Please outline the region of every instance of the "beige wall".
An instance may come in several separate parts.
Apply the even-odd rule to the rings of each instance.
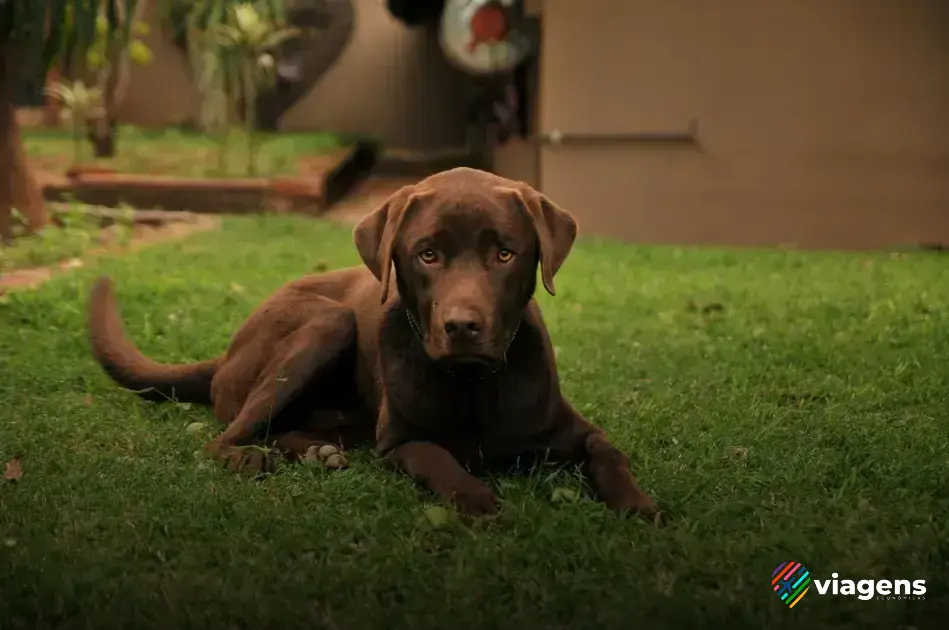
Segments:
[[[668,3],[651,0],[544,0],[539,104],[541,130],[568,133],[627,133],[684,131],[696,120],[700,146],[673,146],[660,143],[578,147],[546,147],[541,150],[539,180],[543,190],[579,216],[582,230],[643,241],[859,247],[949,240],[949,3],[944,0],[716,0],[676,0]],[[511,148],[504,156],[512,172],[523,172],[532,156]]]
[[[510,179],[525,182],[536,188],[540,187],[537,149],[535,145],[525,140],[519,139],[513,139],[503,145],[494,147],[492,153],[492,170]]]
[[[465,137],[466,78],[447,64],[442,58],[433,32],[406,28],[392,18],[379,0],[353,0],[355,11],[355,31],[347,49],[314,89],[294,106],[282,119],[282,128],[288,130],[318,129],[369,134],[393,146],[412,149],[444,148],[463,146]],[[129,95],[121,116],[133,124],[157,126],[178,122],[197,115],[199,96],[188,78],[186,57],[174,47],[167,33],[156,27],[147,39],[156,59],[148,66],[135,68],[131,76]]]
[[[145,20],[151,27],[150,32],[142,38],[153,53],[152,62],[145,66],[131,65],[127,94],[119,112],[119,119],[130,124],[145,126],[162,126],[181,123],[186,120],[196,118],[200,101],[198,93],[190,81],[186,56],[174,45],[168,32],[161,24],[158,15],[157,3],[152,2],[146,11]]]

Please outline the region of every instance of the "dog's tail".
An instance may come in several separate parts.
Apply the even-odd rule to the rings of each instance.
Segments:
[[[93,355],[109,376],[122,387],[131,390],[147,400],[188,402],[200,404],[211,404],[211,381],[222,361],[222,357],[191,364],[171,365],[157,363],[141,353],[127,338],[118,311],[110,278],[102,276],[96,282],[90,294],[88,326]]]

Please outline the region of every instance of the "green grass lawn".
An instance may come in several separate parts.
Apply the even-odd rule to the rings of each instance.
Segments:
[[[231,133],[225,142],[222,156],[220,140],[203,134],[175,129],[153,130],[124,127],[119,130],[116,158],[92,159],[90,142],[84,140],[81,145],[80,162],[121,172],[201,178],[226,177],[246,177],[249,156],[245,134],[238,132]],[[297,173],[300,158],[319,156],[347,145],[348,140],[332,133],[282,133],[260,133],[256,135],[256,175],[261,177],[291,175]],[[40,167],[53,172],[63,172],[74,163],[75,145],[70,131],[39,129],[24,130],[24,143],[28,156]]]
[[[636,247],[584,240],[557,277],[558,297],[541,296],[568,396],[630,454],[643,485],[674,518],[665,529],[617,517],[592,500],[552,501],[555,488],[578,488],[576,474],[543,472],[528,478],[492,480],[503,503],[502,517],[490,526],[434,528],[423,516],[434,497],[381,467],[368,452],[356,454],[352,468],[338,473],[289,464],[262,482],[229,475],[203,456],[203,436],[184,430],[190,423],[214,421],[205,408],[145,403],[112,385],[89,357],[84,330],[85,295],[95,274],[114,276],[130,334],[145,352],[164,361],[192,361],[220,353],[249,311],[279,285],[312,269],[357,263],[349,229],[319,222],[274,217],[228,220],[223,231],[146,249],[128,258],[100,259],[33,292],[9,294],[0,304],[0,464],[18,455],[23,478],[0,484],[0,626],[7,628],[548,628],[660,628],[945,627],[949,534],[949,258],[935,254],[829,254]],[[926,579],[925,600],[862,600],[810,591],[792,610],[777,600],[770,587],[772,569],[787,559],[804,563],[818,579]]]

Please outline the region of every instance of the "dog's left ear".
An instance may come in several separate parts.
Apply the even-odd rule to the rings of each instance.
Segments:
[[[362,260],[381,284],[381,302],[385,303],[387,298],[395,239],[408,212],[416,203],[428,197],[426,193],[418,192],[415,186],[410,185],[401,188],[391,195],[381,206],[362,219],[354,229],[354,241]]]
[[[550,295],[555,295],[554,276],[562,265],[569,254],[578,233],[578,226],[574,217],[569,213],[558,206],[541,193],[524,184],[522,188],[503,187],[498,190],[502,195],[513,199],[529,215],[536,234],[540,250],[541,273],[543,285]]]

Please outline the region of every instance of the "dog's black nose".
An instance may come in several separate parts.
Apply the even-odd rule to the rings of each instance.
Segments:
[[[456,308],[451,309],[447,314],[444,323],[444,329],[450,338],[456,339],[461,338],[466,338],[473,339],[478,337],[481,333],[484,327],[484,321],[481,315],[471,309]]]

